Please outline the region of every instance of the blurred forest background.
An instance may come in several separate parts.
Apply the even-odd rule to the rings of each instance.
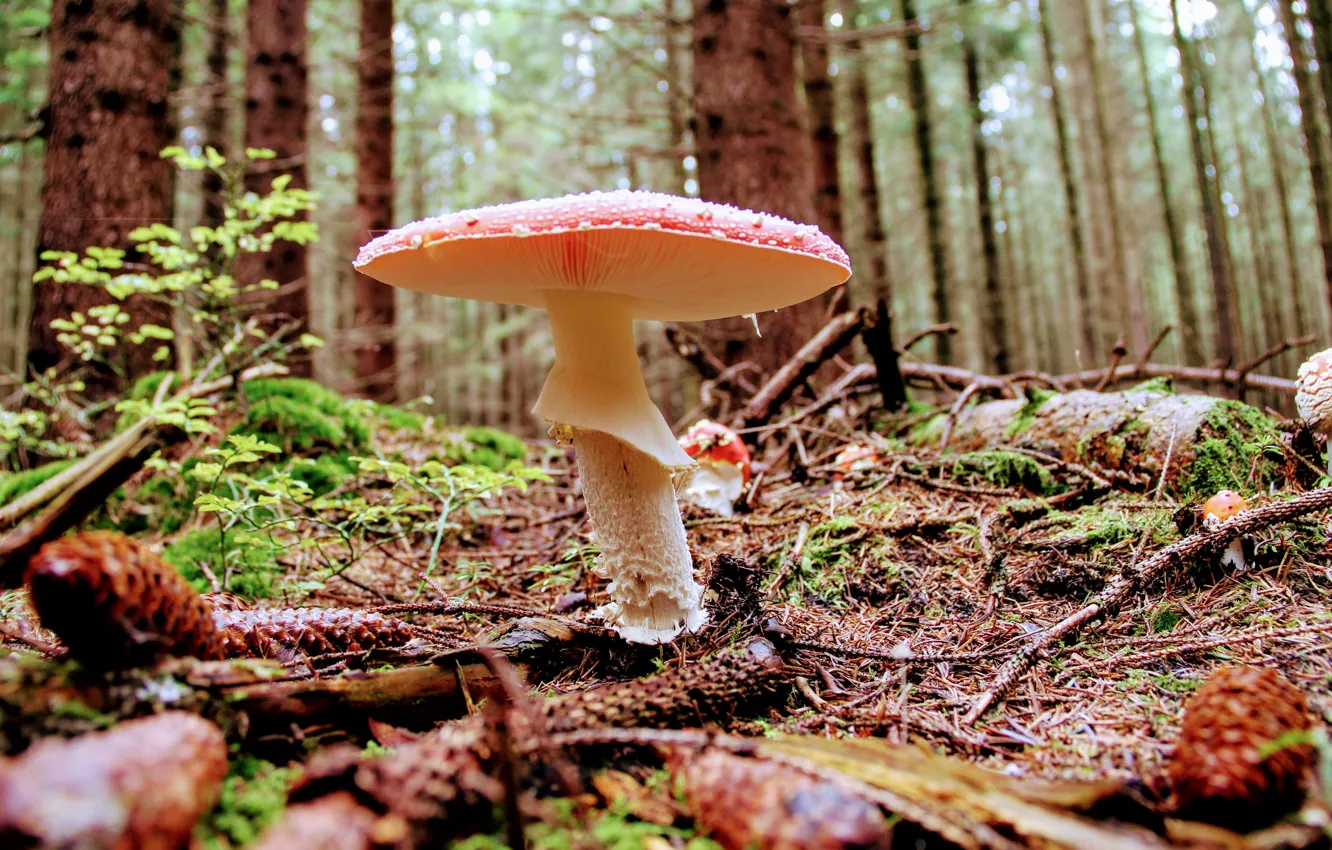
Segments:
[[[258,189],[283,172],[318,193],[319,242],[268,254],[255,274],[282,282],[279,306],[326,340],[311,366],[323,384],[399,401],[427,394],[449,418],[532,432],[529,410],[552,358],[543,314],[528,309],[415,295],[357,278],[350,263],[358,245],[389,227],[454,209],[595,189],[638,188],[693,195],[816,222],[849,248],[857,271],[845,294],[761,319],[767,334],[757,341],[744,321],[688,330],[724,361],[769,373],[838,308],[889,302],[899,338],[951,321],[959,332],[930,337],[912,355],[981,372],[1065,372],[1107,364],[1121,338],[1133,359],[1173,325],[1154,358],[1182,365],[1246,364],[1285,340],[1329,337],[1332,247],[1332,2],[1324,0],[798,0],[475,0],[466,3],[318,0],[2,0],[0,29],[0,365],[17,379],[58,356],[48,322],[79,304],[32,278],[39,250],[125,244],[130,227],[164,220],[183,228],[217,219],[216,189],[201,172],[179,176],[156,153],[170,143],[234,154],[249,145],[277,152],[250,176]],[[687,413],[699,381],[656,325],[641,328],[648,383],[670,420]],[[1317,344],[1305,342],[1260,368],[1286,377]]]

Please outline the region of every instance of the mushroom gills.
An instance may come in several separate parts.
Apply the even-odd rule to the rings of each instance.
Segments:
[[[574,428],[573,440],[594,537],[600,550],[593,571],[611,581],[608,591],[613,601],[596,610],[606,624],[629,642],[654,643],[669,641],[683,631],[696,631],[707,619],[701,605],[702,589],[694,579],[692,562],[676,502],[670,471],[650,456],[603,432]]]

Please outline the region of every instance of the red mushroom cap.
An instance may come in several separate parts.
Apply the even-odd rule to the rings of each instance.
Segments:
[[[1214,517],[1214,521],[1223,522],[1248,509],[1248,505],[1245,499],[1238,493],[1232,490],[1222,490],[1207,500],[1203,508],[1204,519]]]
[[[848,279],[851,265],[844,250],[816,227],[711,202],[651,192],[614,191],[505,204],[449,214],[407,225],[380,236],[362,247],[354,264],[360,271],[385,283],[418,291],[490,302],[545,306],[543,291],[570,289],[631,297],[636,318],[658,320],[705,320],[775,310],[808,299]]]
[[[742,484],[747,484],[751,474],[751,456],[745,444],[733,430],[721,424],[704,419],[694,425],[678,440],[686,453],[697,461],[718,464],[727,464],[741,468]]]

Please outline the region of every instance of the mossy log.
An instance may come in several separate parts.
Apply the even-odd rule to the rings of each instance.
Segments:
[[[1118,483],[1143,489],[1156,486],[1164,474],[1166,492],[1182,498],[1197,498],[1228,488],[1249,492],[1267,485],[1283,473],[1282,436],[1269,416],[1240,402],[1199,395],[1172,393],[1165,382],[1152,383],[1114,394],[1080,390],[1062,393],[1030,389],[1024,399],[983,402],[960,411],[952,424],[947,448],[960,451],[1013,447],[1024,448],[1110,472]],[[947,428],[947,417],[941,414],[918,433],[918,442],[937,445]]]

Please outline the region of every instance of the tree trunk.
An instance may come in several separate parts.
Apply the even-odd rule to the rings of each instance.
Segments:
[[[1007,339],[1007,322],[1001,282],[1000,262],[990,184],[990,170],[986,140],[983,130],[984,115],[982,111],[979,60],[971,32],[964,32],[962,45],[971,130],[971,136],[977,197],[978,226],[981,238],[985,279],[982,307],[985,358],[997,375],[1011,372],[1011,357]]]
[[[1160,196],[1163,220],[1171,258],[1178,320],[1177,337],[1180,341],[1182,359],[1186,365],[1197,365],[1203,362],[1199,336],[1197,301],[1188,267],[1179,225],[1177,221],[1166,162],[1163,152],[1162,137],[1155,96],[1151,81],[1138,5],[1139,0],[1129,0],[1128,4],[1134,36],[1134,46],[1140,66],[1143,93],[1147,110],[1158,190]]]
[[[1288,318],[1293,317],[1293,321],[1283,321],[1283,326],[1293,331],[1295,336],[1306,335],[1309,324],[1302,306],[1302,267],[1293,224],[1286,171],[1287,165],[1282,149],[1283,141],[1278,135],[1272,102],[1264,71],[1259,62],[1256,41],[1256,33],[1252,19],[1245,10],[1243,14],[1248,23],[1249,42],[1247,46],[1251,67],[1262,102],[1264,142],[1267,150],[1273,186],[1276,196],[1283,248],[1285,253],[1287,302],[1282,311]]]
[[[1293,64],[1292,72],[1297,87],[1305,149],[1309,164],[1319,241],[1324,262],[1325,298],[1332,302],[1332,194],[1329,190],[1324,148],[1324,133],[1318,118],[1318,93],[1305,41],[1298,32],[1292,0],[1278,0],[1287,43]]]
[[[357,203],[354,242],[359,246],[393,226],[393,63],[392,58],[393,0],[361,0],[360,60],[358,64],[358,105],[356,135],[357,165]],[[365,335],[356,352],[355,369],[363,393],[370,398],[386,402],[394,399],[396,387],[395,290],[357,271],[355,329]]]
[[[842,204],[839,174],[839,148],[834,115],[835,92],[829,72],[829,49],[825,42],[812,38],[801,41],[801,59],[804,91],[812,139],[816,220],[822,230],[837,242],[844,243]],[[798,7],[799,23],[807,29],[825,33],[825,8],[823,0],[802,0]]]
[[[229,101],[228,64],[230,41],[229,0],[210,0],[207,24],[208,47],[206,59],[208,95],[203,130],[204,143],[225,155],[229,147],[228,106]],[[212,171],[205,171],[203,177],[203,203],[202,222],[213,227],[223,220],[220,177]]]
[[[246,107],[245,145],[249,148],[272,149],[276,154],[276,160],[260,161],[247,177],[247,189],[266,195],[273,179],[284,173],[292,176],[290,188],[307,188],[307,119],[308,115],[306,42],[306,0],[250,0],[247,6]],[[309,314],[306,248],[301,245],[283,241],[274,245],[272,250],[244,264],[245,285],[265,279],[277,281],[283,289],[267,308],[275,315],[268,326],[270,330],[292,321],[299,322],[299,331],[308,328]],[[308,360],[290,364],[296,374],[310,374]]]
[[[671,147],[671,163],[674,184],[669,191],[687,195],[688,171],[685,166],[687,138],[689,100],[686,75],[681,67],[681,54],[688,24],[677,11],[679,0],[664,0],[665,77],[668,88],[667,102],[668,140]]]
[[[798,103],[793,8],[783,0],[693,0],[694,62],[694,116],[700,195],[705,199],[784,216],[795,221],[810,222],[816,220],[810,143]],[[750,319],[738,317],[711,323],[710,328],[722,341],[722,356],[729,365],[749,360],[764,374],[772,374],[821,328],[834,293],[830,293],[758,318],[764,335],[756,336]]]
[[[1327,0],[1304,0],[1307,17],[1311,25],[1313,36],[1312,42],[1318,63],[1318,74],[1324,98],[1324,116],[1332,127],[1332,4]]]
[[[944,230],[944,201],[940,175],[934,159],[933,128],[929,111],[930,97],[914,0],[901,0],[904,27],[907,31],[905,43],[908,98],[914,118],[916,150],[922,185],[930,270],[933,282],[932,295],[935,323],[944,323],[952,320],[950,276]],[[940,364],[951,364],[953,360],[951,337],[945,333],[934,336],[936,358]]]
[[[56,250],[80,252],[89,245],[129,249],[128,234],[134,227],[171,221],[171,166],[158,155],[171,139],[167,97],[171,65],[179,36],[170,0],[59,0],[53,6],[50,30],[49,92],[46,124],[47,140],[37,252]],[[28,365],[38,373],[56,364],[64,355],[49,322],[111,300],[94,287],[45,281],[35,285],[28,348]],[[171,327],[170,309],[135,297],[124,305],[135,325],[147,323]],[[136,346],[126,342],[121,349],[130,375],[162,367],[150,359],[160,342]]]
[[[1109,286],[1102,285],[1101,296],[1112,304],[1120,305],[1110,313],[1122,324],[1128,324],[1126,337],[1133,351],[1143,351],[1149,343],[1147,307],[1142,282],[1130,267],[1122,219],[1115,158],[1118,141],[1106,116],[1109,99],[1107,88],[1111,83],[1103,72],[1105,46],[1095,19],[1095,10],[1077,0],[1070,5],[1077,9],[1082,17],[1085,56],[1089,71],[1092,96],[1090,100],[1097,156],[1098,182],[1103,189],[1106,221],[1109,232],[1111,249]]]
[[[1213,290],[1215,325],[1214,353],[1219,358],[1237,363],[1241,354],[1238,322],[1228,275],[1228,254],[1224,230],[1225,223],[1217,186],[1219,175],[1215,175],[1216,164],[1209,155],[1208,142],[1200,122],[1211,118],[1203,100],[1205,85],[1192,39],[1183,34],[1179,12],[1179,0],[1170,0],[1175,42],[1180,58],[1180,67],[1183,84],[1182,94],[1189,131],[1195,176],[1197,180]],[[1215,174],[1211,178],[1208,174],[1209,164]]]
[[[864,258],[858,266],[875,305],[875,315],[865,331],[866,346],[875,360],[885,409],[893,411],[905,408],[908,402],[905,382],[898,367],[898,355],[892,329],[893,311],[893,287],[887,260],[886,232],[876,164],[870,95],[863,45],[859,40],[846,43],[844,55],[848,84],[849,120],[847,129],[853,156],[857,205],[855,220],[861,228],[858,241]],[[860,0],[840,0],[839,8],[848,27],[856,26]]]
[[[1096,328],[1093,323],[1094,309],[1092,298],[1085,232],[1082,223],[1080,197],[1073,170],[1068,124],[1057,75],[1051,24],[1045,0],[1037,0],[1036,12],[1042,45],[1042,51],[1048,85],[1051,91],[1050,103],[1055,126],[1061,180],[1064,188],[1068,231],[1073,253],[1076,288],[1076,312],[1081,318],[1080,327],[1082,351],[1081,363],[1090,364],[1098,359]]]

